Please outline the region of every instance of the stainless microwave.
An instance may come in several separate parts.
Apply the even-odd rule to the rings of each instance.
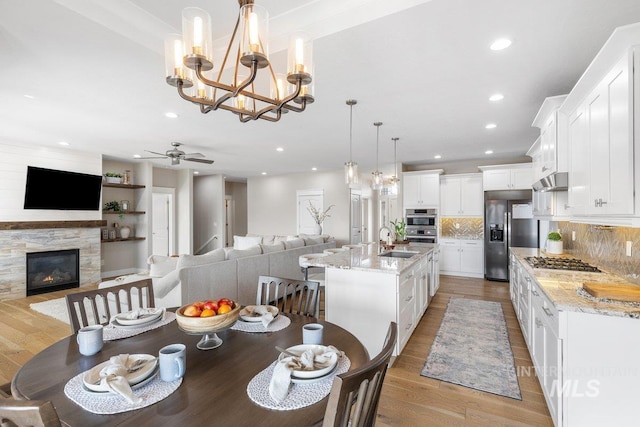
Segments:
[[[406,222],[407,226],[417,226],[432,227],[436,227],[437,223],[437,213],[435,209],[406,209]]]

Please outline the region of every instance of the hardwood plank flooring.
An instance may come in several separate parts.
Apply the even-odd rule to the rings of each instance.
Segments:
[[[532,363],[511,304],[507,283],[449,276],[441,276],[441,286],[403,352],[388,371],[383,388],[376,425],[381,427],[402,426],[553,426],[538,380],[533,372]],[[500,302],[503,308],[516,365],[523,400],[519,401],[420,376],[421,371],[444,314],[448,299],[453,296]],[[9,382],[19,367],[41,350],[71,333],[69,325],[29,309],[29,304],[61,297],[72,291],[62,291],[10,301],[0,302],[0,383]]]

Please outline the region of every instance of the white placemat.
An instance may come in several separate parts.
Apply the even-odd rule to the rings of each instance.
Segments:
[[[230,328],[232,329],[245,332],[256,333],[275,332],[284,329],[290,325],[291,321],[289,318],[283,315],[278,315],[265,329],[264,325],[260,322],[248,322],[239,320]]]
[[[269,393],[269,384],[273,375],[273,371],[277,361],[275,361],[268,367],[256,375],[249,383],[247,387],[247,394],[252,401],[260,406],[274,410],[293,410],[312,405],[326,397],[330,392],[335,375],[341,374],[348,371],[350,364],[350,359],[346,356],[342,356],[339,360],[336,368],[333,373],[322,379],[316,382],[301,384],[291,383],[289,393],[284,401],[279,404],[272,399]]]
[[[145,385],[133,391],[135,395],[142,398],[141,404],[133,404],[129,402],[122,396],[112,393],[97,393],[88,391],[84,388],[82,380],[84,372],[70,379],[64,387],[65,395],[71,400],[87,411],[97,414],[113,414],[135,410],[149,406],[162,400],[174,392],[182,384],[182,379],[171,382],[162,381],[158,373],[155,378]]]
[[[164,315],[164,318],[158,321],[135,328],[119,328],[110,324],[104,327],[103,332],[103,341],[109,341],[126,338],[140,334],[150,330],[158,328],[168,324],[175,320],[176,316],[175,313],[167,311]]]

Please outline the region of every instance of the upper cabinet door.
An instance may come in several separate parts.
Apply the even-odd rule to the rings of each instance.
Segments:
[[[488,170],[483,172],[483,187],[485,191],[498,190],[503,190],[510,189],[511,183],[511,171],[508,169],[496,169],[494,170]]]
[[[402,190],[403,196],[403,204],[405,208],[411,208],[420,207],[420,175],[413,175],[403,174],[403,186]]]
[[[484,213],[484,199],[482,174],[474,174],[476,175],[461,177],[461,194],[460,204],[461,206],[461,213],[465,216],[475,216],[482,217]]]
[[[440,174],[443,170],[439,170],[435,172],[415,173],[407,173],[403,174],[403,200],[404,208],[439,208],[440,202]]]
[[[453,217],[461,215],[461,180],[457,177],[453,177],[443,176],[441,179],[441,203],[440,216],[449,216]]]

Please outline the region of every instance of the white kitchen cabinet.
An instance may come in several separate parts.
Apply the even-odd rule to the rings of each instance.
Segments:
[[[433,170],[422,172],[403,172],[403,186],[402,188],[404,209],[411,208],[439,208],[440,198],[440,175],[444,170]]]
[[[438,245],[433,251],[433,257],[432,270],[430,284],[430,292],[432,298],[436,293],[439,288],[440,278],[440,257],[441,249]]]
[[[441,239],[439,243],[441,251],[440,254],[440,268],[442,274],[470,277],[484,277],[484,242],[480,240],[452,239]]]
[[[532,163],[524,163],[522,164],[501,165],[491,166],[481,166],[480,168],[483,172],[483,191],[503,190],[531,189],[534,181],[533,176]]]
[[[567,148],[566,137],[566,118],[559,110],[568,95],[561,95],[546,98],[542,104],[532,124],[533,127],[538,127],[540,131],[538,158],[533,160],[533,173],[534,181],[539,180],[555,172],[566,172],[568,168]]]
[[[569,203],[571,215],[586,215],[588,210],[589,190],[589,164],[588,149],[587,126],[586,101],[578,106],[569,116],[569,130],[568,134],[570,149],[570,163],[569,167],[570,171],[569,188],[568,192],[569,196]]]
[[[441,203],[440,204],[440,216],[479,217],[483,216],[484,204],[482,178],[482,174],[463,174],[459,175],[446,175],[441,177],[440,184]]]

